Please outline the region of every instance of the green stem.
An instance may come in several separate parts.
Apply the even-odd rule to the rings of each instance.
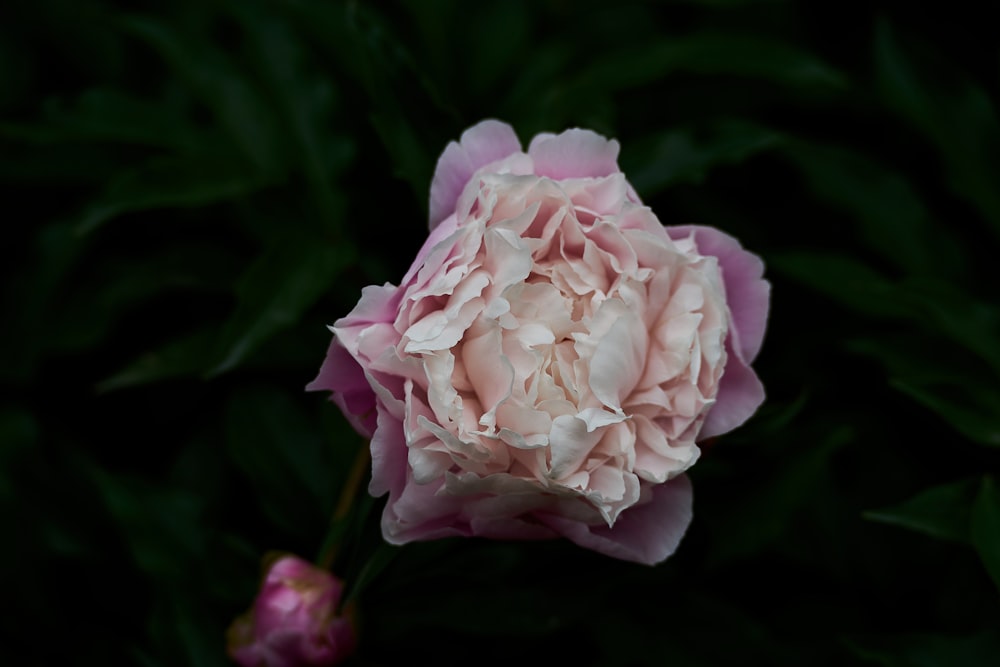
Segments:
[[[344,531],[344,521],[354,504],[354,500],[371,460],[370,445],[364,440],[354,460],[330,521],[330,528],[318,561],[319,566],[326,569],[331,569],[340,549],[341,541]]]

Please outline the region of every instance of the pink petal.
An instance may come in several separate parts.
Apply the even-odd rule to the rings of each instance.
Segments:
[[[365,438],[370,438],[374,432],[376,424],[375,409],[375,394],[370,385],[361,366],[343,346],[338,338],[334,336],[317,377],[305,387],[307,391],[333,391],[331,399],[342,411],[356,431]]]
[[[538,519],[578,545],[612,557],[649,565],[654,565],[663,561],[675,551],[692,519],[692,493],[690,483],[686,476],[681,475],[663,484],[652,486],[652,499],[647,504],[632,506],[621,513],[613,527],[588,525],[584,523],[549,514],[538,514]]]
[[[686,238],[693,230],[698,251],[701,255],[717,257],[721,268],[729,307],[733,318],[738,344],[736,348],[747,363],[751,363],[758,354],[764,337],[769,307],[770,283],[762,279],[764,264],[761,258],[743,249],[736,239],[714,228],[703,226],[673,226],[665,228],[672,239]]]
[[[390,489],[390,497],[383,511],[381,525],[383,537],[387,543],[399,545],[410,542],[457,536],[471,536],[471,531],[465,523],[458,520],[462,499],[446,494],[437,493],[445,483],[443,478],[427,484],[417,484],[407,473],[405,479]],[[370,488],[372,495],[376,495]]]
[[[402,422],[390,414],[379,400],[377,414],[377,428],[372,437],[370,445],[372,460],[372,475],[369,485],[369,493],[374,497],[379,497],[390,491],[394,493],[405,486],[407,482],[408,451]]]
[[[715,404],[711,407],[697,439],[701,440],[726,433],[743,424],[757,409],[764,401],[765,393],[763,385],[753,370],[748,366],[733,352],[731,342],[727,339],[726,346],[729,357],[720,382]]]
[[[466,130],[458,143],[450,142],[437,163],[430,190],[429,221],[432,230],[443,220],[453,213],[458,199],[468,181],[479,168],[521,151],[521,145],[511,125],[495,120],[485,120]]]
[[[745,422],[763,402],[765,395],[763,385],[749,365],[759,351],[764,335],[769,307],[770,284],[762,278],[764,268],[763,261],[757,256],[744,250],[736,239],[714,228],[701,226],[677,226],[665,228],[672,239],[686,238],[693,232],[699,254],[718,257],[725,287],[727,301],[732,317],[732,325],[726,341],[726,348],[729,358],[720,383],[715,405],[711,409],[699,435],[699,440],[728,432]]]
[[[535,174],[556,179],[587,177],[601,177],[620,172],[617,162],[620,146],[616,140],[610,140],[589,130],[579,129],[569,129],[558,135],[543,133],[535,136],[530,145],[528,152],[535,162]]]

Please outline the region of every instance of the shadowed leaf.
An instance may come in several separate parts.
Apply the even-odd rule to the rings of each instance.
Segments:
[[[121,173],[109,186],[105,194],[87,209],[75,230],[81,235],[91,233],[103,223],[123,213],[167,207],[196,207],[243,196],[265,186],[268,182],[244,163],[224,154],[213,153],[201,155],[184,155],[154,158],[138,168]]]
[[[315,239],[294,232],[277,241],[252,263],[242,278],[237,288],[238,306],[222,330],[219,360],[209,372],[210,376],[221,374],[236,367],[263,342],[277,332],[297,321],[301,314],[330,289],[335,277],[354,262],[354,249],[345,243],[333,245],[322,239]]]
[[[973,543],[987,571],[992,578],[998,589],[1000,589],[1000,492],[993,476],[986,476],[982,480],[972,513],[972,537]]]
[[[970,538],[970,525],[972,504],[979,484],[977,479],[969,479],[933,487],[925,490],[902,503],[881,509],[868,511],[863,514],[866,519],[899,526],[922,533],[937,539],[969,544]]]
[[[711,124],[704,134],[696,129],[680,129],[656,134],[638,141],[622,157],[624,171],[640,196],[647,197],[678,183],[701,183],[713,168],[721,165],[738,163],[760,152],[773,148],[782,141],[782,136],[777,132],[739,120],[728,120]]]

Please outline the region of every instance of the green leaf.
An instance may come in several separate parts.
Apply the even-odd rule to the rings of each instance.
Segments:
[[[13,500],[15,479],[13,473],[13,464],[28,450],[33,447],[39,436],[39,426],[34,416],[28,411],[22,408],[6,407],[0,410],[0,501]]]
[[[383,631],[408,633],[418,628],[423,632],[435,629],[453,633],[495,638],[523,638],[549,636],[570,626],[582,616],[587,614],[587,599],[581,590],[561,594],[543,587],[508,583],[500,586],[492,583],[471,587],[449,587],[436,592],[433,605],[429,605],[425,599],[408,596],[389,606],[381,607],[378,612]],[[380,639],[394,643],[400,641],[400,635],[394,634]]]
[[[220,626],[218,609],[207,603],[202,590],[178,587],[164,587],[159,590],[153,607],[149,613],[149,632],[154,644],[156,657],[163,666],[182,664],[194,667],[228,667],[233,663],[225,657],[224,626]]]
[[[916,126],[932,136],[936,133],[934,111],[936,104],[897,45],[889,22],[883,19],[877,23],[875,41],[875,56],[876,70],[880,92],[895,110]]]
[[[346,474],[346,470],[334,470],[331,448],[337,443],[328,441],[295,400],[285,393],[262,385],[243,389],[235,394],[228,404],[225,417],[227,449],[231,458],[253,486],[256,498],[269,518],[278,526],[297,536],[314,540],[327,525],[339,489],[338,480]]]
[[[428,188],[431,180],[433,165],[430,155],[423,147],[416,131],[408,122],[400,118],[398,113],[376,112],[371,115],[370,120],[389,155],[395,171],[394,175],[408,183],[419,201],[426,201]]]
[[[353,143],[349,138],[331,133],[336,121],[333,115],[337,100],[336,90],[331,80],[307,75],[301,42],[285,23],[272,15],[265,16],[254,10],[256,4],[232,3],[235,12],[251,41],[253,53],[270,97],[274,102],[283,124],[282,134],[293,148],[298,164],[305,175],[316,209],[330,232],[339,235],[342,205],[331,188],[333,176],[343,170],[353,153]]]
[[[356,577],[349,581],[343,604],[347,603],[360,597],[366,589],[370,585],[383,573],[396,558],[401,551],[400,547],[381,542],[374,552],[364,563]]]
[[[332,287],[335,278],[355,262],[355,250],[345,242],[333,244],[323,239],[312,238],[293,230],[274,242],[266,251],[251,264],[241,279],[237,289],[238,304],[236,310],[228,320],[221,335],[221,350],[217,361],[208,375],[215,376],[235,368],[263,342],[281,330],[298,321],[302,313]]]
[[[273,110],[266,95],[245,75],[245,69],[233,62],[228,52],[207,39],[180,33],[165,24],[145,17],[133,16],[121,19],[122,27],[151,46],[172,69],[177,78],[186,85],[191,92],[211,110],[219,126],[229,137],[256,173],[281,176],[286,164],[285,143]]]
[[[882,19],[877,26],[875,48],[877,83],[883,98],[906,120],[935,144],[944,161],[952,189],[975,206],[991,225],[994,233],[1000,236],[1000,192],[996,187],[997,175],[1000,171],[1000,121],[986,91],[968,80],[965,72],[956,67],[948,68],[948,85],[932,85],[920,75],[898,44],[888,21]]]
[[[647,197],[678,183],[700,183],[713,168],[721,165],[738,163],[756,154],[774,147],[782,141],[782,136],[777,132],[740,120],[725,120],[709,125],[706,132],[700,132],[696,129],[679,129],[655,134],[635,142],[635,147],[623,155],[623,169],[640,196]]]
[[[866,519],[898,526],[922,533],[936,539],[968,544],[970,540],[970,526],[972,506],[979,483],[978,479],[968,479],[928,488],[902,503],[876,510],[866,511],[863,515]]]
[[[995,664],[996,656],[1000,650],[1000,635],[994,629],[970,635],[950,635],[925,633],[909,635],[895,635],[879,638],[867,638],[848,641],[848,645],[854,653],[868,664],[876,664],[889,667],[990,667]]]
[[[960,433],[972,440],[990,446],[1000,446],[1000,392],[995,387],[995,379],[972,359],[955,349],[950,342],[915,332],[908,336],[898,335],[891,340],[867,339],[850,340],[847,344],[848,349],[872,358],[887,368],[890,376],[890,385],[932,410]]]
[[[181,109],[161,101],[147,101],[122,90],[95,88],[85,92],[68,108],[55,99],[47,101],[43,112],[44,122],[35,124],[0,123],[0,137],[36,143],[49,143],[73,141],[108,142],[168,149],[183,152],[192,152],[217,139],[188,120]]]
[[[167,245],[151,244],[140,252],[136,250],[119,256],[106,255],[96,268],[83,263],[78,273],[67,276],[60,290],[54,294],[49,306],[40,316],[40,322],[33,334],[46,352],[76,352],[100,344],[119,321],[127,319],[129,314],[160,297],[171,293],[180,294],[192,301],[203,297],[216,298],[230,291],[238,262],[230,247],[190,242],[186,244]],[[163,339],[156,336],[169,334],[172,327],[184,319],[172,318],[168,323],[159,322],[149,345],[159,344]]]
[[[1000,492],[993,476],[984,476],[972,512],[972,541],[987,571],[996,585],[1000,590]]]
[[[1000,310],[994,300],[986,301],[952,283],[931,279],[924,273],[903,283],[900,297],[913,304],[918,314],[918,323],[949,338],[991,365],[1000,382],[1000,335]]]
[[[215,152],[198,155],[183,155],[153,158],[141,166],[119,174],[110,184],[105,194],[87,209],[77,227],[77,234],[89,234],[105,222],[123,213],[167,207],[195,207],[244,196],[268,184],[268,182],[244,163],[224,154]]]
[[[758,480],[744,501],[735,506],[728,504],[725,513],[710,512],[706,515],[715,525],[712,529],[715,539],[709,559],[711,565],[716,566],[738,560],[757,553],[776,543],[807,504],[812,496],[828,476],[831,456],[855,437],[853,429],[843,426],[830,432],[825,438],[791,457],[766,480]]]
[[[987,386],[971,386],[968,378],[954,378],[944,382],[922,383],[908,379],[898,379],[894,378],[890,384],[936,413],[962,434],[974,441],[994,447],[1000,447],[1000,392]]]
[[[961,263],[961,255],[952,238],[934,229],[924,204],[904,177],[862,154],[843,148],[796,141],[790,144],[784,152],[802,171],[810,188],[822,199],[850,214],[857,230],[868,247],[901,269],[923,276],[930,269],[939,270],[943,267],[953,267]]]
[[[214,325],[169,341],[158,348],[144,354],[113,375],[98,383],[97,390],[103,392],[144,385],[165,380],[189,376],[197,376],[205,373],[215,348],[215,344],[218,333],[217,326]]]
[[[598,65],[581,72],[577,85],[603,89],[620,90],[649,84],[675,72],[686,72],[700,74],[722,74],[766,79],[782,84],[840,89],[847,87],[847,79],[843,74],[813,55],[775,39],[749,34],[713,32],[700,32],[629,47],[601,58]]]
[[[183,489],[154,486],[147,480],[136,477],[112,474],[92,464],[88,471],[102,498],[108,511],[116,522],[138,568],[148,575],[174,580],[187,577],[189,565],[203,559],[206,543],[205,526],[202,515],[203,503],[197,495]]]
[[[880,318],[890,317],[895,318],[911,316],[913,310],[898,299],[898,290],[894,283],[860,260],[844,255],[809,252],[784,252],[771,254],[768,259],[769,267],[851,309]]]
[[[769,258],[769,266],[802,284],[818,291],[844,306],[877,319],[905,321],[910,330],[946,338],[989,363],[996,373],[1000,375],[1000,348],[994,343],[1000,336],[1000,309],[944,281],[921,277],[899,281],[891,280],[861,261],[845,255],[807,252],[773,253]]]

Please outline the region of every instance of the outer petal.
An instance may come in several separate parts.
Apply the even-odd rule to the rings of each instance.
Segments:
[[[754,414],[765,398],[764,387],[754,371],[748,366],[734,353],[731,342],[727,340],[726,347],[730,357],[720,382],[715,404],[710,410],[697,439],[702,440],[729,432],[743,423]]]
[[[372,459],[372,475],[369,485],[369,494],[376,498],[387,493],[391,493],[390,505],[394,502],[394,498],[407,483],[408,450],[403,425],[397,418],[393,417],[379,400],[377,414],[378,426],[371,440],[370,447]],[[387,505],[386,514],[390,510]]]
[[[438,160],[430,190],[429,213],[429,225],[432,230],[446,218],[454,212],[456,203],[465,186],[477,169],[521,151],[521,145],[511,125],[495,120],[485,120],[463,132],[459,143],[451,142]]]
[[[610,140],[589,130],[577,129],[569,129],[558,135],[543,133],[535,136],[531,142],[528,152],[535,162],[535,174],[556,179],[587,177],[601,177],[620,172],[617,162],[620,146],[615,139]]]
[[[721,269],[729,307],[733,318],[738,344],[736,348],[746,363],[751,363],[759,352],[764,336],[769,308],[770,283],[763,279],[764,264],[760,257],[744,250],[736,239],[714,228],[702,226],[673,226],[665,228],[672,239],[687,237],[693,231],[699,254],[717,257]]]
[[[733,325],[725,343],[729,360],[720,382],[716,403],[710,410],[699,436],[700,440],[728,432],[745,422],[757,409],[765,398],[764,386],[749,365],[759,351],[764,335],[769,307],[770,284],[762,278],[764,267],[762,260],[757,256],[744,250],[736,239],[714,228],[701,226],[677,226],[665,228],[673,239],[688,237],[693,231],[699,254],[718,257]]]
[[[361,366],[343,346],[338,338],[334,337],[317,377],[305,387],[307,391],[332,391],[331,399],[341,410],[358,433],[367,438],[371,437],[376,428],[375,401],[376,396],[369,383]]]
[[[663,561],[675,551],[692,519],[692,490],[687,476],[681,475],[665,483],[652,487],[652,498],[648,503],[634,506],[621,513],[613,527],[589,525],[550,514],[539,514],[538,519],[578,545],[617,558],[649,565],[654,565]]]

